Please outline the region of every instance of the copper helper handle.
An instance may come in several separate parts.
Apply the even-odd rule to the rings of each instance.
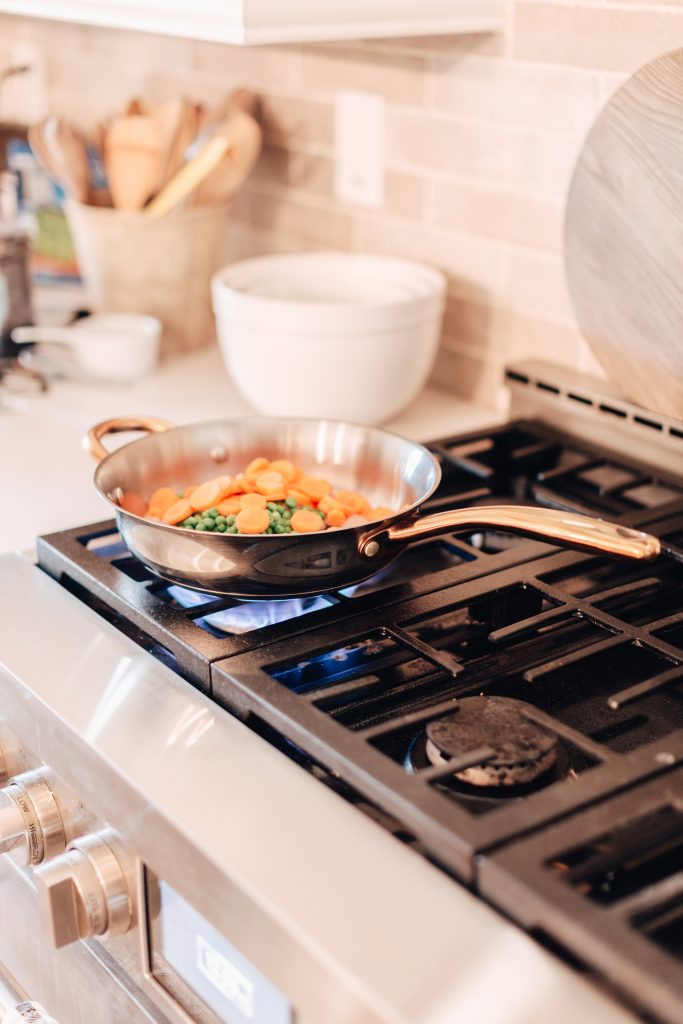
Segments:
[[[359,550],[362,556],[373,559],[390,544],[402,544],[442,534],[480,528],[494,528],[543,540],[562,546],[593,553],[597,552],[642,560],[652,560],[661,553],[660,539],[643,532],[588,516],[547,508],[502,505],[486,507],[471,507],[441,512],[366,533],[360,541]]]
[[[163,432],[171,428],[175,425],[160,418],[150,417],[119,417],[103,421],[93,426],[83,438],[83,447],[88,452],[99,462],[110,454],[102,443],[102,439],[109,434],[134,431],[153,432]]]

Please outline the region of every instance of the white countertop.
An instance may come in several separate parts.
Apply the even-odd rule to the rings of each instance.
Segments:
[[[232,386],[216,344],[194,353],[164,361],[154,375],[131,386],[96,386],[62,380],[53,382],[47,394],[21,397],[0,391],[0,551],[31,549],[37,535],[109,518],[109,508],[96,492],[92,482],[94,462],[81,448],[81,437],[97,421],[120,415],[156,415],[180,424],[216,418],[253,414],[253,410]],[[422,441],[468,431],[497,421],[496,413],[463,401],[446,392],[430,387],[399,417],[384,426],[414,440]]]

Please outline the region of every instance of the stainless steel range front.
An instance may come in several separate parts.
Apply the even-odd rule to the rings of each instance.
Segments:
[[[591,382],[537,363],[510,369],[514,420],[508,425],[431,445],[443,467],[443,483],[428,507],[512,500],[603,515],[661,536],[665,555],[645,569],[487,530],[415,544],[378,577],[345,591],[287,602],[241,602],[188,592],[150,577],[121,544],[110,521],[38,539],[38,564],[20,553],[0,558],[0,893],[0,1021],[53,1020],[60,1024],[206,1024],[493,1024],[683,1022],[683,428],[620,401]]]

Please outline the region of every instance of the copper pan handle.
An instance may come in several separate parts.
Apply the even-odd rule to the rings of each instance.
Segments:
[[[652,560],[660,554],[661,546],[659,539],[646,533],[591,517],[559,510],[534,507],[501,505],[488,507],[470,507],[441,512],[368,532],[360,539],[359,550],[361,555],[370,559],[385,551],[388,545],[401,544],[446,533],[489,527],[548,541],[563,546],[593,553],[597,552],[642,560]]]
[[[103,460],[109,453],[102,443],[102,439],[109,434],[132,431],[155,432],[162,432],[172,428],[174,424],[159,418],[151,417],[140,417],[130,416],[115,418],[103,421],[93,426],[83,438],[83,446],[98,462]]]

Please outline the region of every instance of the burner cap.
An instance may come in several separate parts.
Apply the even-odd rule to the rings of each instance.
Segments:
[[[453,774],[456,778],[475,786],[512,786],[528,783],[538,778],[554,765],[557,755],[558,738],[524,716],[525,703],[510,698],[478,696],[459,699],[456,711],[444,718],[428,723],[426,753],[433,764],[447,763],[450,758],[458,758],[482,746],[490,747],[495,753],[490,760]]]

